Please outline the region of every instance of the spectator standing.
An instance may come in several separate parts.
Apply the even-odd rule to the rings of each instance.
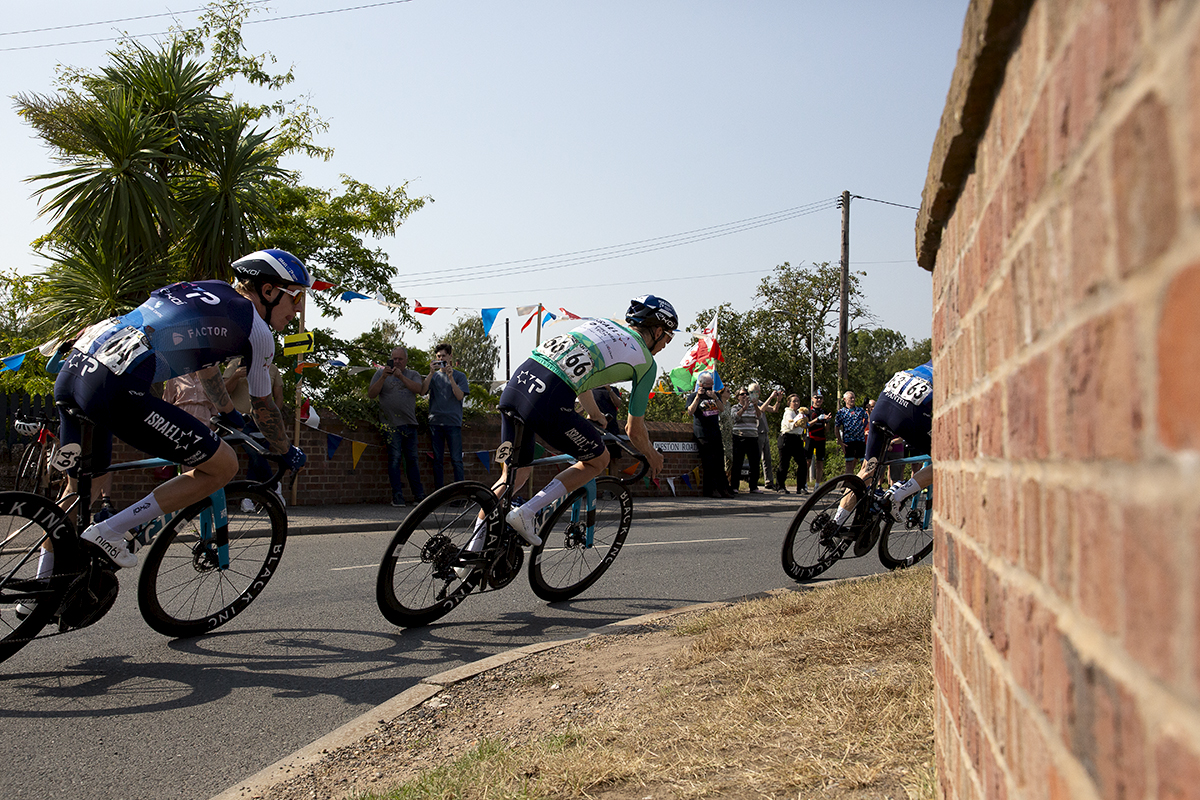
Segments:
[[[846,391],[843,397],[844,407],[838,410],[835,417],[835,428],[837,440],[845,459],[845,472],[852,475],[855,471],[855,466],[864,456],[866,434],[869,418],[867,410],[856,406],[856,395],[851,391]]]
[[[386,365],[374,373],[368,391],[368,398],[379,400],[381,429],[384,436],[388,452],[388,474],[392,495],[392,505],[398,507],[405,505],[401,468],[407,477],[414,503],[419,503],[425,496],[419,473],[417,420],[415,413],[416,396],[423,393],[422,377],[418,372],[407,367],[408,353],[405,347],[397,345]]]
[[[808,466],[805,452],[806,426],[800,396],[792,393],[788,398],[788,407],[784,409],[778,442],[780,458],[779,466],[775,474],[775,490],[787,494],[786,479],[792,461],[796,462],[796,490],[799,494],[807,491]]]
[[[761,453],[758,442],[759,419],[762,413],[757,400],[751,397],[748,387],[740,389],[734,403],[733,412],[733,461],[731,475],[731,484],[735,487],[739,486],[742,464],[749,459],[748,493],[760,493],[758,486]]]
[[[775,475],[770,444],[770,434],[769,425],[766,415],[767,411],[778,411],[779,403],[783,392],[776,390],[771,393],[766,401],[760,404],[759,408],[762,413],[759,417],[758,442],[763,469],[766,479],[765,488],[769,490],[775,489]],[[760,397],[760,387],[758,383],[752,383],[748,388],[751,397],[757,402]]]
[[[455,481],[462,481],[464,477],[462,447],[463,401],[469,390],[468,378],[464,373],[454,368],[452,344],[443,341],[435,346],[429,374],[425,376],[420,393],[429,395],[429,420],[434,461],[433,466],[435,489],[444,486],[443,460],[448,446]]]
[[[806,455],[810,463],[814,489],[824,482],[824,466],[826,458],[826,434],[829,416],[823,409],[823,394],[819,388],[811,399],[811,405],[806,411]]]
[[[734,497],[726,477],[723,441],[720,425],[720,415],[725,408],[728,390],[724,389],[719,392],[714,389],[715,377],[713,372],[703,372],[698,375],[695,391],[686,397],[688,413],[693,417],[693,434],[698,444],[702,475],[702,490],[705,497]]]

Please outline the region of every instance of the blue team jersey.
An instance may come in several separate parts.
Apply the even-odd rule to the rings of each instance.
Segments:
[[[83,332],[73,347],[91,356],[118,375],[127,375],[153,383],[196,371],[241,355],[247,365],[250,394],[260,397],[270,395],[270,379],[267,369],[274,357],[274,339],[251,301],[241,295],[229,284],[216,280],[177,283],[153,291],[147,301],[127,314],[92,326]]]
[[[897,372],[884,388],[883,395],[904,407],[929,411],[932,407],[932,366],[930,361],[911,369]]]

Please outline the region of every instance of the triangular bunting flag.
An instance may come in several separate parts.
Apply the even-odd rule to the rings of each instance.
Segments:
[[[426,307],[421,305],[419,301],[416,301],[416,306],[413,312],[426,315],[432,315],[437,309],[437,307]]]
[[[677,496],[675,488],[674,481],[672,478],[667,478],[668,484],[673,496]]]
[[[352,440],[352,468],[356,468],[358,462],[363,452],[364,452],[368,444],[361,442]]]
[[[343,440],[343,437],[333,434],[327,434],[327,461],[332,461],[337,450]]]
[[[7,369],[15,371],[20,368],[27,354],[25,353],[21,353],[16,355],[5,357],[0,360],[0,371]]]
[[[683,482],[689,489],[694,487],[688,475],[679,476]]]
[[[326,281],[314,280],[312,287],[313,290],[322,291],[330,289],[334,287],[334,284]]]
[[[490,473],[490,465],[491,461],[490,456],[490,452],[485,450],[486,451],[478,451],[477,454],[480,460],[484,465],[486,470]]]
[[[498,314],[503,308],[486,308],[481,310],[482,323],[485,331],[485,335],[490,335],[490,331],[495,321]]]
[[[369,296],[358,292],[350,291],[346,291],[341,294],[341,300],[348,302],[357,299],[364,299],[368,300],[373,299]]]
[[[528,306],[516,307],[516,314],[519,316],[526,316],[534,313],[538,310],[539,306],[535,305]]]

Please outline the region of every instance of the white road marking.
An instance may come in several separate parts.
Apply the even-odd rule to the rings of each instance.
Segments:
[[[728,537],[725,538],[684,540],[661,542],[626,542],[622,547],[678,545],[717,542],[745,541],[750,537]],[[343,571],[370,568],[376,568],[380,564],[371,564],[332,568],[330,571]],[[415,561],[397,562],[401,564],[415,563]]]

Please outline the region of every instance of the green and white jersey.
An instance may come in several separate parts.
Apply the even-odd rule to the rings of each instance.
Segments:
[[[532,358],[547,367],[565,381],[578,394],[608,384],[633,381],[633,388],[629,402],[629,415],[644,416],[657,373],[654,357],[637,332],[615,321],[606,319],[589,319],[577,328],[543,342],[532,354]]]

